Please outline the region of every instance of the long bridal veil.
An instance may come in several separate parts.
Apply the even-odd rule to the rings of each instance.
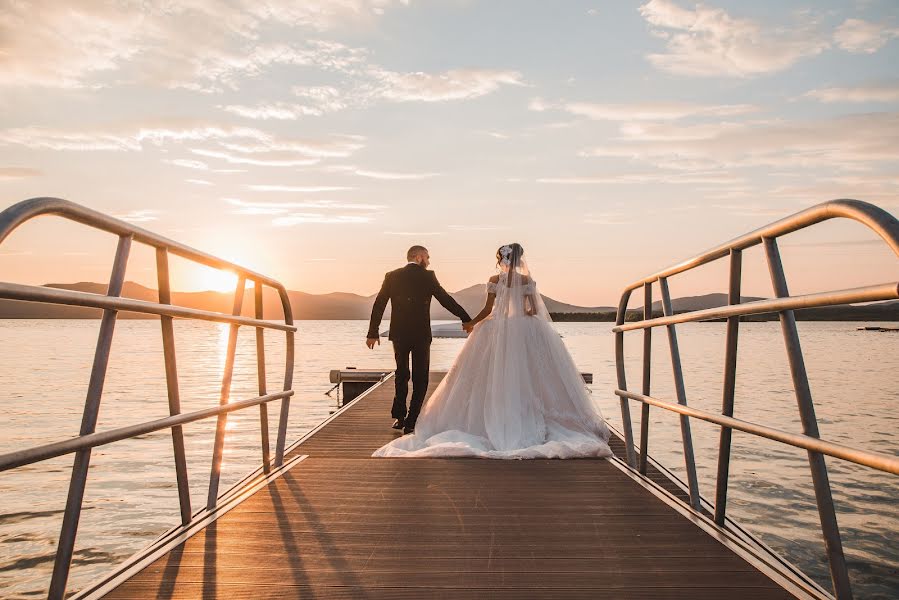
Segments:
[[[608,429],[594,405],[580,373],[563,342],[551,323],[551,319],[520,244],[513,244],[500,249],[501,256],[499,280],[495,286],[496,296],[492,317],[493,352],[486,358],[492,363],[488,370],[492,376],[487,378],[489,401],[484,410],[491,441],[498,447],[508,448],[524,442],[540,443],[540,438],[553,438],[541,432],[529,430],[532,425],[557,426],[576,432],[595,433],[608,440]],[[523,418],[508,418],[523,411]]]
[[[490,458],[567,458],[611,455],[608,445],[609,430],[592,400],[579,371],[554,327],[520,245],[510,244],[499,249],[499,276],[488,283],[487,292],[496,296],[491,314],[475,327],[446,376],[426,403],[417,422],[415,433],[395,440],[375,452],[374,456],[394,457],[439,456],[478,456]]]

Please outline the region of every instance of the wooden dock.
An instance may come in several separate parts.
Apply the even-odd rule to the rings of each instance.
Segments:
[[[293,449],[292,454],[308,456],[274,481],[108,593],[107,598],[307,598],[416,599],[632,598],[747,599],[790,598],[795,596],[717,537],[608,460],[372,459],[370,453],[399,434],[389,428],[393,385],[389,379],[347,406]],[[682,492],[659,472],[652,477],[676,495]],[[622,457],[620,441],[614,439],[613,449]],[[431,391],[444,374],[434,373]]]

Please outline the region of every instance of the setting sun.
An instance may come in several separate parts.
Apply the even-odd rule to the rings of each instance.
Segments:
[[[237,275],[231,272],[214,270],[205,268],[196,272],[195,277],[191,278],[191,288],[201,291],[232,292],[235,290],[238,280]]]

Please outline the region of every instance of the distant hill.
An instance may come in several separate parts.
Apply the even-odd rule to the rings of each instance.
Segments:
[[[470,315],[474,316],[483,308],[486,297],[486,284],[477,284],[451,294],[454,298]],[[561,302],[542,294],[545,305],[550,313],[588,313],[614,311],[613,307],[582,307]],[[457,318],[447,311],[438,302],[432,302],[432,308],[431,313],[432,319],[439,320],[453,319]],[[375,297],[371,296],[372,305]]]
[[[310,294],[298,291],[287,291],[295,320],[368,320],[376,295],[365,296],[349,293]],[[899,321],[899,301],[857,306],[797,310],[797,318],[805,320],[848,320]],[[0,318],[28,319],[33,318],[81,319],[99,318],[101,310],[90,308],[0,300]],[[231,313],[234,295],[228,293],[205,291],[201,292],[172,292],[172,302],[179,306]],[[573,321],[584,320],[614,320],[615,307],[582,307],[561,302],[544,295],[543,299],[550,313],[558,315],[559,320]],[[723,306],[728,303],[726,294],[717,294],[679,298],[672,301],[675,312]],[[451,294],[473,317],[483,308],[486,292],[486,284],[478,284]],[[283,315],[280,299],[272,289],[265,288],[263,300],[265,319],[282,319]],[[144,301],[157,301],[157,291],[133,282],[126,282],[123,287],[123,296]],[[52,283],[45,286],[105,295],[106,284],[91,282],[80,282],[70,284]],[[454,320],[453,316],[435,301],[432,305],[431,317],[436,320]],[[254,314],[254,296],[251,288],[244,297],[242,315],[250,316]],[[121,318],[156,318],[151,315],[122,313]],[[657,302],[653,304],[653,312],[661,312],[661,305]],[[634,315],[643,313],[641,307],[628,311]],[[772,315],[751,318],[758,320],[777,317]],[[761,299],[754,297],[744,297],[743,302]],[[389,318],[390,310],[389,304],[385,314],[385,320]]]
[[[672,300],[672,307],[675,312],[682,312],[721,307],[728,305],[728,295],[723,293],[712,293],[710,294],[677,298]],[[755,297],[741,296],[741,302],[755,301],[765,299],[760,297]],[[662,308],[661,301],[657,301],[652,304],[653,311],[662,312]],[[642,312],[643,308],[642,306],[638,309]]]
[[[887,301],[867,304],[800,309],[795,311],[797,320],[808,321],[899,321],[899,301]],[[721,307],[727,305],[727,295],[722,293],[710,294],[672,299],[673,312],[677,313]],[[616,321],[616,309],[609,309],[577,313],[562,311],[553,315],[554,321]],[[779,318],[776,313],[744,316],[741,320],[748,321],[771,321]],[[643,306],[627,311],[627,321],[641,320],[643,316]],[[653,317],[658,317],[662,315],[661,301],[652,304]],[[747,302],[762,300],[765,298],[743,296],[740,301]]]
[[[355,319],[368,320],[376,295],[366,296],[349,293],[337,292],[325,294],[313,294],[297,291],[287,291],[295,320],[334,320]],[[100,318],[101,310],[90,308],[0,300],[0,318],[45,318],[78,319]],[[173,292],[172,300],[175,305],[228,313],[232,311],[233,297],[231,293],[207,291],[203,292]],[[450,294],[473,316],[483,308],[486,295],[486,284],[478,284]],[[549,312],[587,313],[615,309],[608,307],[581,307],[565,303],[543,296]],[[156,290],[129,281],[124,284],[122,296],[129,298],[155,302],[158,298]],[[46,287],[100,294],[106,294],[106,284],[93,282],[67,283],[49,283]],[[272,289],[264,288],[264,314],[266,318],[281,319],[283,315],[280,299]],[[456,318],[435,301],[432,304],[432,318],[436,320],[451,320]],[[254,313],[254,294],[249,290],[244,298],[242,314],[249,316]],[[132,313],[122,313],[121,318],[156,318],[152,316]],[[385,321],[390,315],[390,304],[385,312]]]
[[[794,311],[798,320],[845,321],[890,321],[899,320],[899,301],[889,301],[857,306],[853,305],[802,309]],[[721,307],[728,305],[727,294],[718,293],[704,295],[672,299],[672,306],[675,313]],[[756,321],[775,320],[779,317],[775,314],[745,316],[743,320]],[[766,299],[758,297],[741,297],[742,303]],[[652,306],[654,311],[662,313],[661,302],[654,302]],[[638,310],[642,312],[642,307]]]

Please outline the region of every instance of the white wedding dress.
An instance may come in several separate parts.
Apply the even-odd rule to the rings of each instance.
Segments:
[[[608,457],[612,454],[608,445],[609,430],[593,401],[573,360],[552,324],[545,306],[523,260],[505,265],[498,282],[488,282],[488,294],[495,294],[494,306],[489,316],[475,326],[446,376],[426,402],[417,421],[414,433],[396,439],[374,452],[373,457],[475,457],[509,459]]]

